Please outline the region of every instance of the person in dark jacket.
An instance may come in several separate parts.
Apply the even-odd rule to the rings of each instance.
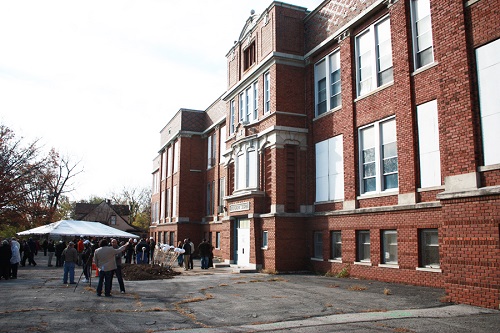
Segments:
[[[56,265],[56,267],[62,267],[63,265],[63,261],[62,254],[65,248],[66,248],[66,244],[61,240],[55,246]]]
[[[10,277],[10,260],[12,256],[11,246],[8,240],[3,240],[0,246],[0,279],[3,278],[7,281]]]
[[[183,253],[184,261],[184,270],[190,270],[189,265],[191,253],[192,251],[190,243],[188,239],[185,239],[182,248],[186,251]]]
[[[205,240],[207,239],[203,239],[203,240],[198,246],[198,251],[201,258],[201,269],[208,269],[209,265],[209,260],[210,250],[211,245]]]
[[[150,249],[149,244],[145,241],[147,240],[143,238],[136,246],[135,248],[137,264],[147,264],[149,261],[149,255]]]

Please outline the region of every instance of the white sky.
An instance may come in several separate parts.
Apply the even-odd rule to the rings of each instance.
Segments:
[[[43,0],[0,0],[0,123],[9,127],[27,144],[38,137],[47,150],[52,147],[75,162],[79,161],[85,172],[76,177],[76,190],[69,195],[71,200],[89,199],[91,195],[103,197],[127,187],[151,187],[152,162],[160,147],[160,130],[180,108],[205,109],[225,91],[227,85],[226,54],[238,37],[252,8],[259,14],[271,4],[272,0],[103,0],[97,1]],[[323,0],[295,0],[286,2],[313,10]]]

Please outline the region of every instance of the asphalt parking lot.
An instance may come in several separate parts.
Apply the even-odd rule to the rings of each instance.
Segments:
[[[195,261],[195,270],[185,272],[179,269],[182,274],[171,279],[146,281],[125,281],[127,294],[118,293],[118,283],[114,280],[112,297],[97,297],[95,291],[97,280],[93,279],[90,284],[62,285],[62,268],[47,267],[46,258],[40,252],[36,258],[38,266],[20,267],[17,280],[0,280],[0,332],[121,332],[145,333],[160,332],[401,332],[498,332],[500,325],[500,311],[442,302],[444,294],[442,289],[427,288],[365,280],[345,279],[308,274],[279,275],[235,273],[232,268],[201,270],[199,263]],[[80,278],[81,268],[77,267],[76,279]]]

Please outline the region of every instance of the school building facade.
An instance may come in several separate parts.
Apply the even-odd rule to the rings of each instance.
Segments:
[[[273,2],[260,14],[253,13],[243,25],[239,38],[226,54],[228,87],[206,110],[180,109],[160,131],[161,145],[153,164],[152,220],[149,233],[159,242],[174,245],[188,236],[197,244],[205,237],[215,246],[214,255],[231,264],[274,272],[308,271],[346,273],[354,277],[445,288],[449,301],[499,309],[500,291],[500,91],[497,83],[500,73],[500,10],[499,0],[348,0],[332,1],[326,0],[313,10],[281,2]]]

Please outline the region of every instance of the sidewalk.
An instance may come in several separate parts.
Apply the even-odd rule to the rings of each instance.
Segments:
[[[17,280],[0,281],[0,292],[3,301],[0,305],[0,332],[121,332],[226,332],[440,332],[497,332],[500,325],[499,311],[461,305],[442,303],[443,290],[394,284],[365,280],[343,279],[313,275],[278,275],[234,273],[231,267],[202,270],[195,260],[195,268],[171,279],[148,281],[125,281],[126,294],[119,294],[116,279],[113,285],[113,297],[97,297],[95,293],[96,278],[92,279],[91,284],[66,285],[62,283],[63,268],[47,267],[46,257],[39,253],[35,259],[38,265],[20,268]],[[80,276],[81,268],[76,267],[76,281]]]

